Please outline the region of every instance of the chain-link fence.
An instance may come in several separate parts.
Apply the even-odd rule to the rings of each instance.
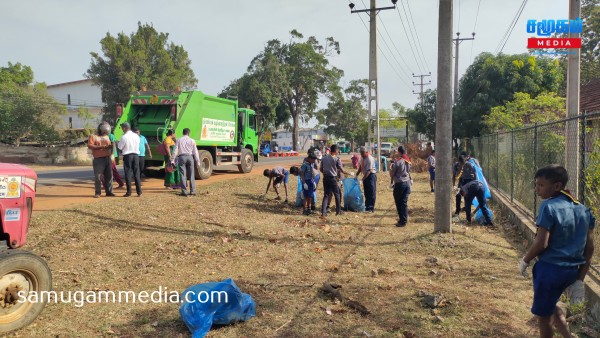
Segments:
[[[577,198],[593,210],[596,219],[600,222],[600,112],[582,114],[576,117],[548,123],[535,125],[506,132],[485,135],[471,140],[472,156],[479,160],[488,183],[507,196],[516,205],[535,219],[541,199],[535,194],[535,170],[549,164],[558,164],[566,167],[570,177],[568,187],[573,192],[577,191]],[[595,251],[594,264],[600,264],[600,250]],[[574,163],[579,162],[579,170],[574,170],[565,163]],[[579,186],[574,188],[573,174],[579,178]],[[600,243],[600,231],[595,231],[597,243]]]

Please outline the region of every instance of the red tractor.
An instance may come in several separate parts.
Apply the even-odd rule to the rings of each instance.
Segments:
[[[33,170],[25,166],[16,164],[0,163],[0,290],[0,333],[16,330],[30,324],[42,311],[48,299],[42,296],[51,290],[52,280],[51,272],[45,260],[30,252],[18,249],[25,245],[32,213],[36,190],[37,176]],[[29,292],[36,292],[38,302],[30,302]]]

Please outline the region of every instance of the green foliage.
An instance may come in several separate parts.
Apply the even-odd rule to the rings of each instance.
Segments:
[[[426,135],[428,139],[432,140],[435,139],[436,97],[436,90],[427,90],[423,95],[423,105],[419,104],[415,105],[415,108],[407,111],[409,124],[413,127],[415,131]]]
[[[586,201],[586,205],[591,208],[596,218],[600,219],[600,189],[599,191],[600,183],[600,152],[597,150],[600,149],[600,140],[597,140],[592,147],[597,151],[592,152],[589,157],[585,170],[585,186],[586,190],[585,195]]]
[[[581,7],[581,11],[583,23],[581,58],[581,68],[580,72],[581,76],[581,83],[586,83],[595,78],[600,78],[600,0],[582,0]]]
[[[344,72],[329,64],[328,57],[334,54],[340,54],[339,43],[329,36],[322,45],[315,37],[310,37],[305,40],[302,34],[292,29],[290,43],[283,43],[276,39],[268,41],[264,49],[251,61],[246,74],[234,82],[222,92],[220,96],[233,95],[238,95],[241,101],[249,103],[263,115],[263,120],[269,125],[283,124],[291,118],[294,149],[296,149],[299,137],[298,130],[300,119],[306,121],[315,116],[318,101],[321,95],[332,97],[337,95],[340,90],[338,83]]]
[[[13,64],[10,62],[8,62],[8,67],[4,67],[0,68],[0,84],[13,84],[20,87],[26,87],[30,85],[34,80],[33,71],[29,66],[24,66],[20,63]]]
[[[535,123],[543,123],[561,119],[566,116],[565,99],[557,96],[555,93],[543,93],[532,99],[529,93],[516,92],[514,96],[514,100],[508,102],[503,106],[492,107],[490,114],[484,117],[484,124],[489,131],[493,132],[521,128],[527,125]]]
[[[544,92],[557,92],[564,78],[559,62],[549,58],[537,58],[526,54],[514,55],[508,55],[502,54],[495,56],[489,53],[481,53],[467,70],[460,82],[459,96],[454,108],[453,119],[453,137],[472,137],[481,135],[489,131],[483,121],[484,116],[488,115],[493,107],[502,106],[514,99],[515,93],[520,92],[529,94],[534,97]]]
[[[4,142],[19,145],[24,138],[43,143],[59,140],[60,136],[56,130],[61,121],[59,116],[65,113],[65,107],[57,102],[47,94],[45,84],[41,83],[33,84],[33,72],[30,67],[18,63],[14,65],[9,62],[8,67],[0,68],[0,128],[2,132],[0,139]]]
[[[132,92],[138,90],[144,86],[150,90],[174,90],[178,87],[188,89],[195,87],[197,80],[190,66],[191,62],[188,57],[188,53],[180,46],[168,41],[168,33],[158,33],[152,25],[138,23],[138,31],[128,36],[120,32],[115,38],[109,33],[100,41],[103,56],[95,52],[91,52],[92,59],[90,67],[85,75],[100,86],[102,91],[102,99],[105,104],[103,110],[105,119],[112,123],[116,121],[115,102],[127,102]]]
[[[352,80],[342,94],[341,90],[333,92],[326,108],[319,111],[317,115],[319,123],[326,125],[325,131],[328,133],[351,142],[353,146],[357,143],[362,145],[366,141],[368,134],[367,110],[364,106],[367,100],[368,86],[368,80]]]

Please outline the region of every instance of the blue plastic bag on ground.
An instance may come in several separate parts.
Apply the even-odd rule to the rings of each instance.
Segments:
[[[242,293],[232,279],[227,279],[221,282],[212,282],[194,285],[186,289],[181,296],[184,302],[179,309],[182,319],[188,328],[192,333],[192,338],[200,338],[205,336],[208,332],[213,324],[220,325],[226,325],[234,322],[245,321],[255,316],[256,312],[256,304],[249,294]]]
[[[303,206],[303,201],[304,197],[303,192],[302,182],[299,176],[298,178],[297,192],[296,199],[296,206],[299,207]],[[316,207],[317,204],[317,199],[316,190],[313,195],[313,202]]]
[[[342,180],[344,195],[343,193],[344,206],[345,210],[361,212],[365,210],[364,198],[357,178],[346,178]]]

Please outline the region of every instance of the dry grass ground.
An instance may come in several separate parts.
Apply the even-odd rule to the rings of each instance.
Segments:
[[[457,225],[452,234],[433,234],[433,199],[425,174],[417,174],[409,203],[409,225],[405,228],[395,228],[396,214],[391,192],[385,188],[388,180],[385,172],[379,176],[377,211],[373,214],[346,213],[339,217],[331,216],[326,219],[302,216],[298,208],[259,199],[267,183],[263,177],[253,176],[201,186],[197,197],[184,198],[167,191],[140,198],[115,198],[60,211],[36,212],[29,234],[28,248],[45,257],[52,268],[55,291],[97,290],[155,291],[160,287],[181,291],[193,284],[232,278],[243,291],[252,295],[257,304],[257,316],[247,322],[214,329],[208,337],[340,337],[361,336],[392,337],[412,334],[416,337],[530,337],[537,334],[529,309],[532,301],[532,284],[517,274],[520,241],[506,223],[500,220],[498,229]],[[16,337],[186,337],[190,335],[180,318],[177,304],[139,304],[88,304],[79,308],[71,304],[49,304],[34,324],[12,335]],[[321,295],[318,290],[325,281],[340,284],[344,295],[365,305],[372,314],[364,316]],[[419,292],[445,295],[445,305],[434,310],[425,307]],[[291,196],[295,196],[296,184],[291,183]]]

